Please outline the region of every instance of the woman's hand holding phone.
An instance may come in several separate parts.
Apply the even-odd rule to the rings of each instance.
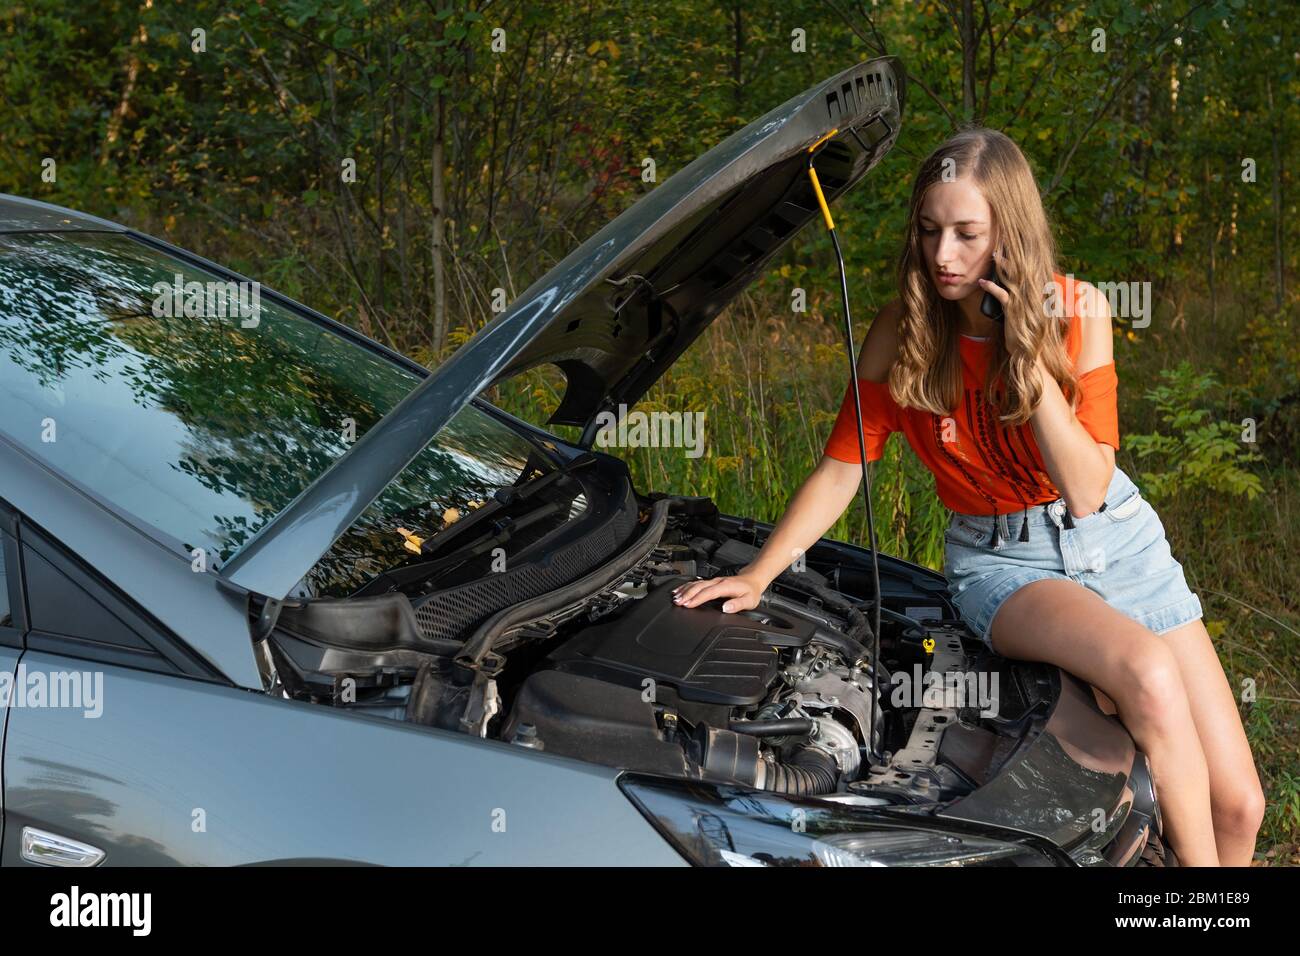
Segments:
[[[996,253],[994,253],[986,277],[979,279],[979,284],[985,291],[981,301],[981,312],[987,317],[998,322],[1003,322],[1005,318],[1004,307],[1009,300],[1009,294],[1000,284],[1000,279],[996,267]]]

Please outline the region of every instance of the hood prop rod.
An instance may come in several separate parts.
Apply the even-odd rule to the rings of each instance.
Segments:
[[[849,367],[849,377],[854,399],[854,407],[863,480],[863,494],[868,524],[875,596],[871,656],[872,680],[872,702],[869,711],[869,724],[866,757],[871,768],[881,766],[886,762],[883,756],[876,748],[876,716],[878,709],[880,667],[879,663],[882,597],[879,574],[878,551],[871,496],[871,481],[863,434],[861,404],[856,369],[846,268],[831,213],[814,166],[815,157],[825,143],[838,133],[838,129],[833,129],[807,148],[807,172],[835,251],[840,279],[844,326]]]

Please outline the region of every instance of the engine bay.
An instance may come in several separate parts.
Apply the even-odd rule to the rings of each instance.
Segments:
[[[461,607],[444,592],[420,584],[351,598],[285,603],[259,643],[270,690],[283,696],[452,731],[622,769],[851,801],[935,804],[971,792],[1016,748],[1046,691],[1009,668],[997,718],[981,716],[975,708],[898,702],[895,672],[918,676],[965,670],[982,650],[950,615],[945,600],[907,577],[889,578],[882,566],[880,661],[871,660],[873,595],[863,565],[820,543],[772,583],[755,609],[725,614],[718,600],[687,609],[673,603],[673,588],[688,581],[734,573],[755,558],[762,543],[752,523],[722,516],[709,498],[633,494],[629,484],[613,491],[631,510],[613,507],[599,518],[619,528],[617,540],[581,574],[556,585],[553,575],[558,545],[535,558],[541,568],[515,569],[518,593],[449,628],[444,611],[436,631],[419,610],[437,599],[440,607]],[[980,667],[1011,667],[1006,661],[981,659]],[[865,757],[873,751],[888,758],[874,766]]]

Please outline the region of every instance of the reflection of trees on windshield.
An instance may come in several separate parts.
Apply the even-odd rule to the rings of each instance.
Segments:
[[[213,279],[125,237],[102,234],[0,236],[0,396],[8,407],[3,428],[29,449],[122,508],[192,547],[203,547],[223,562],[346,451],[349,419],[358,439],[415,386],[417,376],[263,298],[257,326],[244,329],[236,317],[155,317],[153,284]],[[369,510],[357,532],[394,535],[384,518],[422,502],[461,507],[518,477],[531,446],[473,407],[464,409]],[[57,422],[57,442],[41,441],[41,422],[47,417]]]

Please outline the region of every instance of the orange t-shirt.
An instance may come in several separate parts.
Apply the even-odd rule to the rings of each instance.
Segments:
[[[863,440],[869,462],[880,459],[889,434],[902,431],[915,453],[935,476],[937,494],[948,509],[966,514],[985,515],[1013,512],[1062,497],[1045,469],[1030,423],[1009,428],[998,421],[996,409],[984,401],[984,378],[990,355],[989,342],[962,334],[960,341],[964,397],[949,426],[950,441],[944,442],[945,418],[923,410],[898,406],[886,385],[858,377],[863,423]],[[1078,378],[1079,401],[1075,417],[1095,440],[1119,449],[1116,371],[1114,361],[1089,371]],[[825,455],[847,462],[860,462],[850,385],[824,450]],[[1081,319],[1073,308],[1065,344],[1069,360],[1075,364],[1081,347]],[[1074,302],[1073,284],[1057,273],[1056,284],[1065,288],[1065,301]]]

